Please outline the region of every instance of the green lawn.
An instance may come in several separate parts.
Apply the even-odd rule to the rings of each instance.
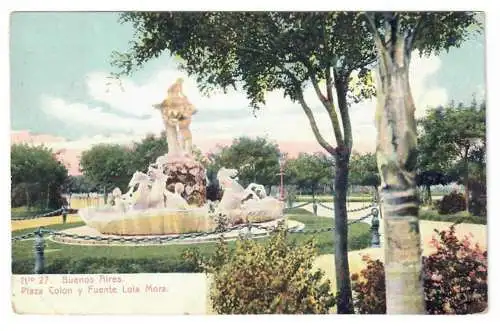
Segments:
[[[365,195],[359,194],[361,195],[356,195],[350,196],[346,199],[350,202],[370,202],[374,199],[372,195],[365,194]],[[296,197],[295,202],[301,203],[302,202],[312,202],[313,200],[312,196],[310,195],[299,195],[297,196]],[[317,202],[332,202],[333,200],[333,196],[331,195],[319,195],[315,197],[315,198]]]
[[[25,206],[21,206],[23,207],[19,207],[11,208],[11,218],[20,218],[29,217],[37,215],[41,215],[50,212],[51,212],[55,209],[49,209],[37,207],[33,207],[29,208]]]
[[[212,254],[215,248],[215,243],[202,243],[193,245],[135,246],[86,246],[61,244],[46,240],[45,259],[47,273],[126,273],[149,272],[199,272],[199,267],[183,258],[183,254],[187,249],[196,247],[201,254],[206,256]],[[13,241],[12,258],[12,270],[13,274],[32,273],[34,264],[33,249],[33,240]],[[332,226],[332,219],[327,217],[318,217],[302,209],[295,209],[288,213],[288,218],[305,223],[306,229],[317,229]],[[369,225],[362,223],[351,225],[349,233],[349,251],[368,247],[370,242]],[[333,232],[324,232],[313,234],[291,234],[289,238],[302,242],[314,236],[318,249],[318,254],[333,253]],[[61,224],[44,227],[59,230],[83,225],[83,223],[73,223],[71,224]],[[35,229],[26,229],[12,232],[12,236],[16,236],[33,231]],[[234,242],[230,242],[230,247],[234,246]]]

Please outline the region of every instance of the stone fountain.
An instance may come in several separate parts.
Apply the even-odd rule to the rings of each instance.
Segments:
[[[192,135],[190,130],[191,118],[197,111],[182,92],[182,79],[178,79],[167,91],[167,96],[164,101],[154,107],[160,111],[166,129],[169,152],[165,155],[159,157],[156,162],[150,165],[146,173],[136,171],[128,184],[129,190],[123,194],[118,187],[112,191],[110,203],[104,207],[80,209],[79,214],[86,224],[100,233],[110,235],[165,235],[196,232],[204,232],[214,230],[217,226],[216,216],[221,214],[227,217],[231,224],[252,223],[274,221],[283,217],[284,204],[273,197],[268,197],[263,186],[255,183],[250,184],[247,188],[243,188],[236,180],[237,173],[235,169],[220,168],[217,177],[224,193],[219,203],[207,204],[206,193],[207,180],[205,167],[192,156]]]

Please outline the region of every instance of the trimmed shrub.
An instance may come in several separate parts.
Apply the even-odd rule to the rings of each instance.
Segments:
[[[437,232],[439,239],[433,237],[431,244],[436,248],[436,252],[423,259],[424,290],[426,309],[429,314],[469,314],[483,312],[487,307],[487,252],[481,250],[477,244],[472,246],[469,235],[460,241],[456,236],[453,225],[448,231]],[[363,257],[368,266],[358,274],[352,274],[353,283],[354,305],[357,312],[363,314],[386,314],[386,308],[385,285],[383,263],[379,260],[372,260],[368,257]]]
[[[453,214],[461,211],[466,210],[465,198],[463,194],[455,192],[453,192],[444,196],[438,203],[438,210],[439,214]]]
[[[64,258],[46,259],[45,274],[85,274],[108,273],[176,273],[181,272],[185,273],[196,272],[202,272],[201,267],[189,260],[179,258],[170,260],[162,258],[126,258],[120,259],[112,258],[101,257],[97,258],[86,258],[78,259]],[[26,259],[22,260],[12,260],[12,274],[32,274],[34,271],[34,259]]]
[[[216,252],[209,260],[203,262],[204,269],[213,276],[210,296],[214,311],[220,314],[325,314],[335,305],[335,297],[331,290],[330,280],[323,280],[325,274],[319,270],[312,272],[315,253],[313,240],[303,245],[297,245],[287,239],[287,235],[285,229],[281,229],[271,235],[268,241],[258,242],[254,240],[241,238],[237,240],[235,249],[231,251],[223,239],[219,242]]]

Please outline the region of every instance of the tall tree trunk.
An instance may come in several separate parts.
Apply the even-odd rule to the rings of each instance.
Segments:
[[[426,185],[426,190],[427,198],[426,196],[427,203],[428,205],[432,205],[432,198],[431,189],[430,185]]]
[[[104,195],[103,199],[105,206],[107,203],[107,193],[106,186],[104,186]],[[98,197],[98,203],[99,205],[99,200],[100,200]]]
[[[465,159],[464,157],[465,164],[464,183],[465,202],[466,212],[469,212],[469,180],[468,157],[469,146],[466,146],[465,153]]]
[[[415,177],[417,154],[417,135],[414,115],[415,109],[409,82],[409,74],[410,50],[406,47],[404,39],[398,31],[397,21],[392,21],[386,30],[387,38],[384,46],[379,40],[376,47],[379,51],[376,124],[378,133],[377,142],[377,160],[382,182],[381,196],[383,201],[385,238],[385,274],[387,309],[387,314],[414,314],[425,313],[422,273],[421,246],[418,215],[419,205]]]
[[[378,189],[378,187],[377,186],[373,186],[374,190],[374,198],[376,202],[379,202],[380,200]]]
[[[335,192],[334,209],[334,215],[335,229],[334,233],[335,257],[335,268],[337,292],[337,314],[354,314],[352,300],[352,296],[348,258],[348,231],[346,201],[347,195],[349,152],[338,152],[335,157],[336,163],[336,173],[334,181]]]
[[[46,204],[46,206],[45,206],[48,211],[50,199],[50,182],[47,186]]]
[[[27,210],[29,211],[31,209],[30,196],[28,186],[26,183],[25,188],[25,192],[26,200]]]

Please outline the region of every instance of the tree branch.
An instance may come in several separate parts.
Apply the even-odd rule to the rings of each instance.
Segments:
[[[413,44],[416,39],[417,41],[417,34],[420,32],[423,19],[422,13],[418,20],[406,43],[405,47],[405,51],[407,56],[410,57],[413,48]]]
[[[335,77],[335,83],[338,103],[339,107],[339,111],[341,116],[343,128],[344,136],[345,147],[351,152],[353,142],[352,129],[348,107],[346,98],[348,86],[347,87],[348,78],[350,73],[348,72],[343,75],[345,76]]]
[[[326,83],[327,95],[327,99],[332,105],[334,101],[333,98],[333,85],[332,76],[330,71],[331,67],[329,66],[328,66],[325,71],[326,75]]]
[[[333,104],[333,85],[332,78],[330,70],[331,66],[330,58],[328,56],[328,60],[325,72],[326,82],[327,98],[329,102]],[[325,23],[323,27],[323,38],[324,46],[328,53],[330,53],[329,48],[328,37],[326,29],[327,23],[325,19]]]
[[[292,72],[285,68],[281,67],[281,71],[286,75],[293,81],[297,94],[297,98],[303,109],[310,123],[311,128],[316,139],[321,146],[332,155],[335,155],[336,151],[323,137],[320,132],[313,114],[312,111],[305,101],[302,91],[301,84]]]
[[[333,95],[332,98],[332,102],[329,102],[327,98],[322,94],[317,80],[313,73],[312,66],[308,63],[306,59],[302,59],[302,62],[306,67],[308,71],[308,74],[313,85],[315,91],[318,97],[327,111],[328,114],[333,127],[334,133],[336,140],[337,146],[344,146],[344,141],[340,127],[339,121],[337,115],[333,101]]]
[[[375,43],[376,44],[379,51],[381,51],[385,49],[385,44],[383,40],[383,36],[380,33],[373,18],[372,13],[365,12],[365,17],[366,17],[369,24],[370,29],[374,35]]]
[[[314,75],[310,73],[310,78],[313,84],[313,86],[319,99],[320,99],[326,109],[332,124],[337,144],[339,147],[344,145],[344,141],[340,127],[339,121],[337,115],[333,101],[329,102],[322,94],[320,90],[318,82],[314,76]],[[333,95],[332,98],[333,100]]]
[[[300,92],[299,91],[298,100],[302,107],[305,113],[309,120],[311,128],[312,129],[316,139],[321,146],[332,155],[335,155],[336,151],[322,136],[318,128],[313,114],[311,110],[305,101],[302,92]]]

